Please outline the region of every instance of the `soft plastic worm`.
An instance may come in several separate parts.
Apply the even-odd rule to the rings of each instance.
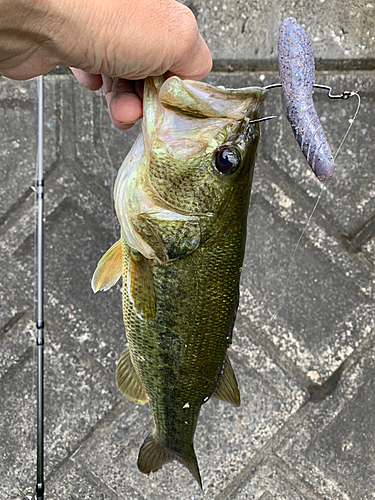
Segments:
[[[322,127],[315,109],[312,96],[315,73],[314,55],[310,40],[306,32],[294,18],[290,17],[284,20],[281,26],[278,43],[278,58],[279,72],[286,109],[286,116],[290,123],[296,139],[311,168],[320,181],[324,181],[334,174],[334,160]]]

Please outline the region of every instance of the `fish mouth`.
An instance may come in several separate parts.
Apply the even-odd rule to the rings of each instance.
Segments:
[[[188,80],[181,80],[178,76],[173,76],[166,80],[157,80],[155,86],[160,89],[158,97],[161,104],[164,108],[173,110],[175,112],[187,116],[199,118],[228,118],[234,120],[240,120],[257,112],[261,104],[267,95],[267,90],[262,87],[247,87],[236,89],[213,86],[207,83]]]

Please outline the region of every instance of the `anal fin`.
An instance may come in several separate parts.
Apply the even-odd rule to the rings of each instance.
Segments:
[[[125,348],[117,364],[116,373],[116,380],[119,388],[125,396],[134,401],[143,404],[145,404],[148,400],[141,382],[136,372],[130,356],[129,346]]]
[[[116,283],[122,274],[122,257],[121,240],[118,240],[104,255],[100,260],[93,275],[91,283],[92,288],[95,293],[100,290],[106,291]]]
[[[127,284],[130,298],[137,312],[141,314],[146,319],[153,319],[155,315],[155,294],[154,281],[148,260],[142,254],[135,250],[130,249],[129,254],[129,262]]]
[[[217,388],[213,396],[218,399],[228,402],[236,407],[240,406],[240,395],[236,378],[233,369],[229,360],[228,356],[226,354],[224,361],[224,366],[222,374]]]
[[[155,472],[160,469],[165,464],[173,461],[173,455],[166,450],[157,443],[152,434],[149,434],[146,438],[140,449],[137,464],[140,471],[148,476],[151,472]]]

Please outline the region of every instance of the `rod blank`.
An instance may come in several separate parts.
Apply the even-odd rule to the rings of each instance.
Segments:
[[[44,411],[44,383],[43,379],[44,371],[44,316],[43,312],[44,304],[43,290],[44,284],[43,222],[44,200],[43,158],[43,106],[44,102],[43,95],[43,76],[38,76],[38,152],[36,193],[37,199],[37,317],[36,321],[37,333],[37,337],[36,341],[37,345],[37,474],[36,495],[38,500],[43,500],[44,496]]]

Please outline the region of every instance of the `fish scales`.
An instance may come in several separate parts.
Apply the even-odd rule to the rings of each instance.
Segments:
[[[146,79],[142,131],[119,171],[115,187],[115,205],[122,232],[121,241],[112,246],[100,261],[94,274],[92,284],[94,291],[108,289],[123,275],[123,316],[128,344],[117,366],[117,382],[123,393],[132,400],[150,405],[155,430],[146,439],[140,450],[138,468],[146,474],[156,471],[169,461],[176,460],[186,466],[202,487],[193,442],[200,407],[213,395],[238,407],[240,401],[237,383],[227,355],[239,299],[239,283],[245,247],[247,215],[255,154],[259,136],[258,124],[250,121],[258,117],[258,109],[267,92],[260,88],[223,90],[204,83],[182,81],[176,77],[165,80],[157,77]]]
[[[145,321],[135,311],[128,296],[124,294],[123,305],[127,337],[135,364],[150,400],[150,405],[155,412],[154,419],[156,423],[160,440],[167,449],[171,449],[183,455],[183,451],[172,447],[169,441],[174,436],[168,430],[171,426],[178,429],[177,435],[185,434],[186,439],[182,442],[191,448],[196,418],[191,418],[190,413],[196,414],[204,399],[210,397],[216,388],[223,365],[232,320],[233,310],[236,303],[245,242],[245,224],[238,220],[238,225],[226,227],[210,246],[200,248],[183,259],[171,261],[166,265],[154,263],[152,269],[155,284],[156,312],[153,320]],[[128,271],[128,251],[124,242],[124,276]],[[181,409],[188,403],[189,407],[176,416],[172,409],[176,407]],[[163,405],[157,394],[162,387]],[[242,210],[246,214],[246,199]]]

